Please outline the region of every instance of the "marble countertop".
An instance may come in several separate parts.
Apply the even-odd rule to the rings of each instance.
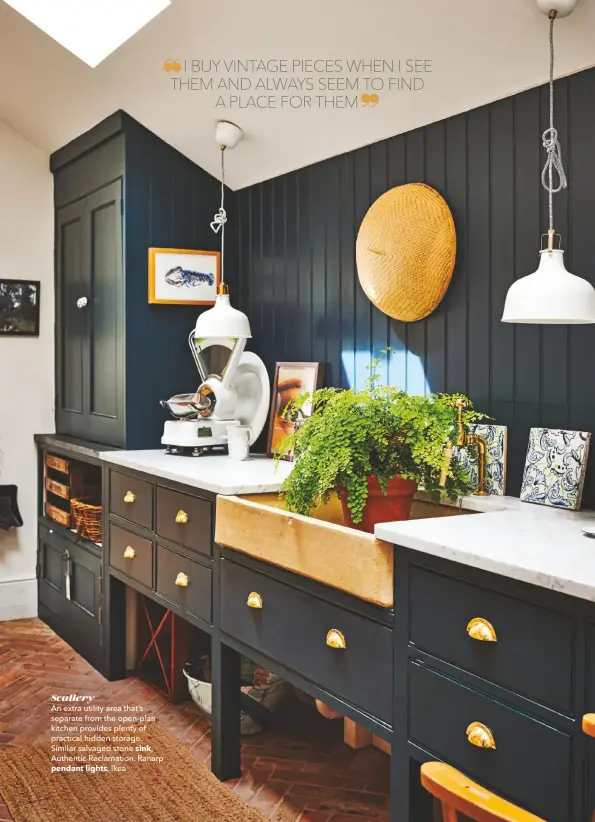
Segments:
[[[273,459],[258,455],[252,455],[245,461],[234,461],[226,455],[214,455],[195,457],[167,455],[164,450],[149,450],[127,451],[104,451],[99,456],[107,463],[142,472],[158,477],[222,495],[228,495],[277,492],[286,476],[290,473],[293,464],[289,462],[280,462],[277,468]]]
[[[595,602],[595,539],[584,535],[581,530],[585,526],[595,527],[595,511],[573,512],[522,502],[518,498],[493,496],[485,497],[472,496],[463,499],[462,507],[477,512],[477,515],[437,518],[378,524],[374,530],[377,537],[397,545]]]
[[[112,451],[117,449],[104,445],[61,434],[34,434],[34,441],[40,446],[55,450],[58,449],[77,455],[100,459],[100,454],[109,450]]]

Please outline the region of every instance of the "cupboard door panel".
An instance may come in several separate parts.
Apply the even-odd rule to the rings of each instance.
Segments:
[[[102,622],[102,558],[78,544],[76,539],[40,524],[39,529],[39,567],[38,580],[39,616],[79,653],[96,667],[103,667]],[[66,583],[66,572],[69,571],[69,584]]]
[[[124,338],[122,250],[121,182],[118,180],[88,196],[86,200],[86,229],[88,233],[91,288],[91,320],[88,339],[89,375],[90,439],[117,446],[124,444],[124,416],[123,389],[124,367]]]
[[[77,307],[77,300],[88,295],[88,279],[84,264],[84,198],[56,212],[56,259],[58,299],[56,309],[57,407],[57,420],[60,430],[76,433],[77,425],[76,417],[81,417],[85,413],[84,394],[84,353],[86,330],[86,310]]]
[[[57,431],[108,445],[123,446],[125,438],[124,397],[124,298],[122,248],[122,181],[117,180],[56,212],[56,255],[57,277],[56,312],[56,363],[58,394],[56,413]],[[81,298],[87,301],[80,306]]]

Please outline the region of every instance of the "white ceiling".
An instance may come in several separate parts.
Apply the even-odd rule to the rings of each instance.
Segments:
[[[93,70],[73,56],[0,0],[0,118],[35,144],[51,152],[121,108],[214,175],[219,173],[219,153],[213,137],[217,119],[229,119],[243,127],[247,137],[227,160],[227,179],[232,188],[239,188],[541,84],[548,78],[547,19],[537,11],[535,0],[371,0],[248,0],[221,1],[173,0],[171,6]],[[312,110],[215,108],[219,92],[174,91],[171,78],[200,78],[200,74],[165,72],[162,63],[168,58],[213,60],[320,59],[431,59],[433,72],[424,76],[426,87],[418,92],[381,91],[377,107],[339,110],[315,107],[318,91],[312,92]],[[557,76],[595,65],[595,0],[581,0],[573,16],[556,22]],[[331,77],[296,72],[295,77]],[[267,75],[250,73],[252,82]],[[269,77],[292,77],[290,72]]]

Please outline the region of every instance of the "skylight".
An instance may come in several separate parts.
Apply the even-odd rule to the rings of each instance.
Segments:
[[[96,66],[168,6],[172,0],[5,0],[5,2],[91,67]]]

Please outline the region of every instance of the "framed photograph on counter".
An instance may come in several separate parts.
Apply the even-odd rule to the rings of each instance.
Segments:
[[[216,251],[207,251],[164,248],[149,248],[148,268],[149,304],[214,305],[220,278],[220,253]]]
[[[324,364],[317,362],[280,362],[276,364],[272,393],[267,452],[267,456],[273,456],[278,445],[285,436],[292,433],[301,422],[312,414],[312,406],[309,402],[302,407],[295,418],[285,420],[282,415],[288,404],[302,393],[306,392],[310,393],[323,386],[324,374]],[[293,455],[290,451],[283,455],[283,459],[291,460]]]
[[[40,282],[11,279],[0,279],[0,335],[21,336],[39,336],[40,296]]]

